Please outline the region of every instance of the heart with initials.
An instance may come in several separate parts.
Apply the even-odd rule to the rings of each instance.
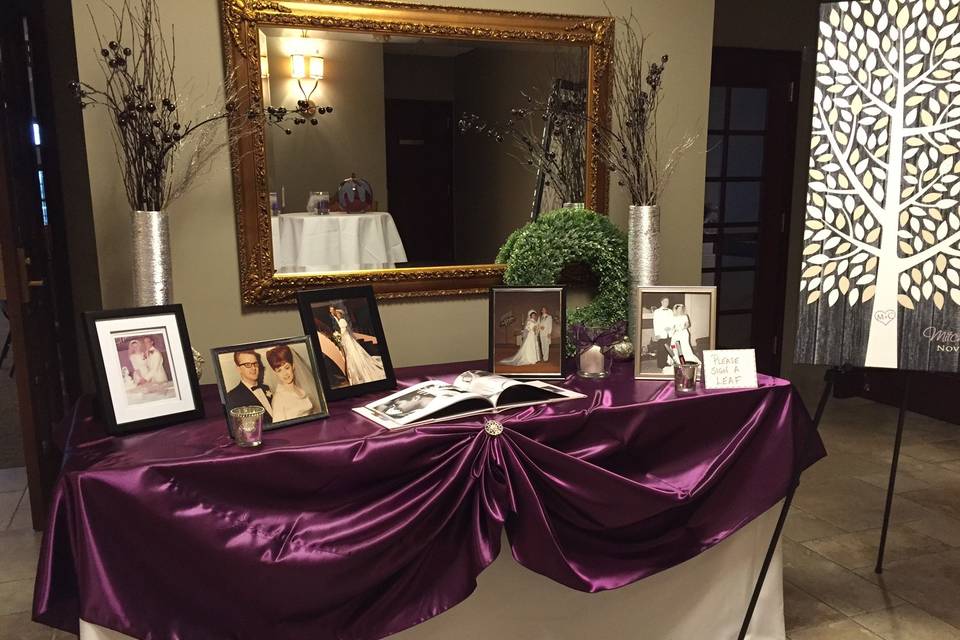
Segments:
[[[874,317],[875,319],[885,325],[896,319],[896,310],[892,309],[888,310],[882,310],[875,312]]]

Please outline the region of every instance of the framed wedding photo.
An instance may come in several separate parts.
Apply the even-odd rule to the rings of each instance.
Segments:
[[[298,293],[298,302],[304,331],[311,339],[320,368],[321,381],[328,398],[332,401],[348,397],[396,388],[396,381],[373,289],[368,286],[323,289]]]
[[[265,409],[263,429],[270,430],[327,417],[329,413],[324,393],[320,383],[317,364],[308,336],[300,336],[217,348],[212,350],[212,360],[229,429],[229,411],[240,406],[261,406]]]
[[[639,303],[638,314],[639,321],[634,329],[635,361],[635,377],[651,379],[673,379],[673,364],[678,361],[703,363],[703,351],[714,349],[716,340],[716,287],[698,286],[656,286],[642,287],[636,289]]]
[[[169,305],[83,313],[102,415],[108,434],[119,435],[156,428],[203,417],[204,413],[193,356],[181,305]]]
[[[566,297],[564,287],[492,287],[489,299],[489,370],[496,374],[512,377],[535,379],[562,378],[566,317]]]

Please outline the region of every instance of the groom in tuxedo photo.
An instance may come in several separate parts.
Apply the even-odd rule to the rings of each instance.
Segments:
[[[653,334],[652,347],[654,351],[657,363],[657,368],[662,369],[667,366],[669,354],[670,343],[670,339],[675,320],[673,311],[670,306],[670,302],[669,298],[663,297],[660,302],[660,307],[653,310]]]
[[[227,408],[234,408],[242,406],[261,406],[265,409],[264,424],[272,424],[272,411],[271,400],[273,393],[269,386],[262,383],[262,376],[263,370],[260,357],[255,351],[238,351],[233,354],[233,358],[238,370],[241,382],[227,393]]]

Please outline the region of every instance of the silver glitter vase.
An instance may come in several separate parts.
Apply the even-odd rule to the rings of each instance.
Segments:
[[[660,211],[658,205],[630,205],[629,210],[628,233],[628,260],[630,292],[630,303],[629,324],[631,337],[636,335],[640,319],[638,315],[639,301],[636,291],[637,286],[652,286],[658,284],[660,276]]]
[[[132,212],[131,219],[132,224],[134,295],[135,305],[140,307],[171,304],[172,298],[172,281],[168,214],[164,211],[144,211],[138,210]]]

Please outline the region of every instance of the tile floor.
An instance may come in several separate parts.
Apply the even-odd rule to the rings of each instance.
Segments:
[[[896,409],[859,399],[832,400],[821,428],[830,455],[805,474],[785,530],[784,551],[784,595],[788,635],[791,640],[960,640],[960,427],[909,414],[883,576],[877,576],[873,571],[896,419]],[[23,469],[0,470],[0,640],[46,640],[72,637],[31,622],[29,616],[39,535],[32,531]]]

